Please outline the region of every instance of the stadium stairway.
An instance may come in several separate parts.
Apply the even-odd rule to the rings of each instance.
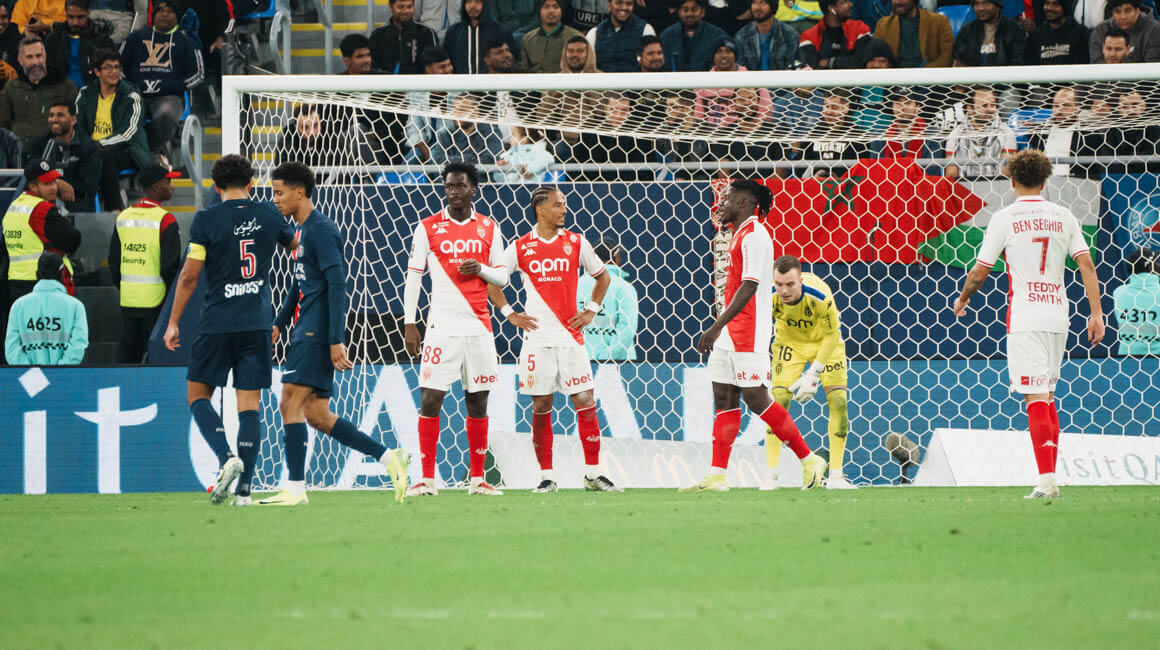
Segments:
[[[320,22],[307,23],[298,21],[297,16],[291,27],[292,37],[292,52],[291,71],[296,74],[323,74],[325,70],[325,28]],[[333,0],[333,25],[332,72],[336,74],[343,70],[338,45],[343,37],[351,33],[362,33],[368,35],[375,26],[367,27],[367,0]],[[388,0],[375,0],[374,17],[377,25],[386,21],[389,15]]]

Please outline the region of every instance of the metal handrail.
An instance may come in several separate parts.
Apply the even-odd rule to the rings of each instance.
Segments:
[[[288,8],[279,7],[272,20],[269,35],[268,45],[272,53],[277,57],[279,51],[281,58],[281,74],[291,74],[292,49],[292,42],[291,15]],[[282,5],[284,1],[280,0],[278,4]],[[282,42],[279,47],[279,36]]]
[[[334,45],[333,22],[333,0],[312,0],[317,10],[319,22],[324,26],[324,53],[323,58],[325,75],[329,75],[333,74],[333,61],[332,53]]]
[[[190,178],[194,187],[194,206],[196,210],[202,210],[204,201],[202,184],[203,174],[202,170],[203,142],[203,129],[197,116],[192,114],[184,121],[180,141],[180,157],[186,163]]]

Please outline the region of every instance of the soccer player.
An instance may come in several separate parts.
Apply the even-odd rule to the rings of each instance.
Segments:
[[[239,155],[225,155],[212,166],[212,178],[223,203],[197,213],[191,226],[188,253],[180,275],[164,342],[169,351],[180,347],[179,321],[197,285],[203,267],[209,284],[197,331],[191,347],[188,371],[188,402],[200,432],[221,463],[217,479],[209,496],[212,504],[225,502],[231,483],[238,478],[235,505],[251,505],[249,489],[260,444],[259,402],[262,389],[271,386],[271,330],[273,314],[268,276],[276,244],[295,250],[294,230],[271,206],[249,199],[254,174],[249,160]],[[214,386],[224,386],[232,369],[240,425],[237,438],[238,456],[234,456],[225,437],[222,421],[210,402]]]
[[[504,252],[504,264],[509,275],[517,269],[522,271],[526,293],[526,313],[518,313],[507,303],[501,286],[489,286],[489,294],[507,320],[525,332],[519,363],[520,390],[533,398],[533,445],[541,470],[541,481],[532,492],[539,493],[555,492],[557,488],[553,467],[553,435],[551,419],[555,393],[559,391],[571,396],[577,415],[578,431],[585,460],[584,488],[589,491],[622,492],[601,473],[599,459],[601,433],[598,424],[590,360],[584,344],[583,330],[601,309],[601,302],[611,282],[610,274],[585,237],[564,228],[567,206],[563,192],[555,188],[541,187],[532,192],[531,206],[537,222],[530,232],[510,244]],[[596,280],[585,308],[577,311],[578,272],[582,268]]]
[[[708,476],[701,482],[681,491],[729,491],[726,473],[733,442],[740,428],[740,399],[744,401],[801,460],[803,469],[803,489],[811,489],[820,484],[825,470],[825,461],[811,452],[786,409],[771,399],[768,391],[771,380],[769,352],[772,332],[772,306],[773,246],[770,234],[758,217],[768,212],[772,203],[772,194],[768,187],[750,180],[736,180],[731,183],[719,212],[721,226],[736,228],[730,243],[724,300],[726,305],[714,323],[702,334],[696,349],[702,353],[710,352],[707,368],[713,387],[715,411],[712,463]]]
[[[830,444],[829,473],[825,488],[846,490],[857,489],[842,474],[844,452],[849,426],[847,406],[847,362],[844,343],[840,331],[840,316],[830,289],[823,280],[811,273],[802,273],[800,259],[786,255],[774,260],[773,284],[775,291],[772,299],[775,333],[773,349],[772,394],[776,402],[788,410],[792,399],[804,404],[814,397],[820,384],[824,388],[829,412],[828,435]],[[761,489],[776,489],[781,448],[781,443],[771,429],[766,432],[767,484]]]
[[[354,368],[344,343],[347,303],[345,287],[346,265],[343,256],[344,239],[334,223],[315,209],[312,200],[315,184],[314,173],[300,162],[286,162],[274,169],[271,178],[274,203],[282,214],[292,218],[297,225],[298,248],[293,252],[293,278],[286,300],[274,321],[271,340],[275,343],[293,319],[289,349],[282,376],[283,388],[280,406],[284,427],[287,484],[279,494],[259,501],[259,505],[290,506],[308,504],[304,475],[307,447],[306,423],[344,445],[379,460],[391,478],[397,503],[403,501],[407,485],[409,453],[402,449],[390,450],[330,410],[334,371]]]
[[[478,171],[470,163],[452,162],[442,169],[446,207],[440,212],[426,218],[415,228],[404,293],[405,347],[412,357],[422,353],[420,372],[421,403],[418,429],[423,478],[408,489],[407,495],[437,495],[435,472],[442,403],[447,392],[455,381],[463,382],[467,408],[466,429],[470,460],[469,494],[497,496],[503,493],[482,480],[488,435],[487,402],[490,387],[498,381],[498,368],[486,285],[505,286],[508,275],[503,263],[503,242],[499,225],[489,217],[476,213],[471,205],[478,192]],[[432,281],[426,341],[421,338],[416,322],[422,274],[429,269]]]
[[[1066,343],[1069,320],[1069,304],[1064,283],[1065,259],[1070,255],[1079,268],[1091,312],[1087,324],[1087,337],[1093,347],[1104,338],[1105,329],[1097,274],[1077,220],[1068,209],[1045,200],[1041,195],[1046,180],[1052,176],[1052,165],[1043,151],[1025,150],[1011,156],[1006,168],[1016,195],[1016,202],[996,212],[988,225],[976,261],[952,307],[956,316],[964,316],[971,296],[980,289],[1000,255],[1005,257],[1010,285],[1007,319],[1007,349],[1011,391],[1022,395],[1027,405],[1030,434],[1039,475],[1038,485],[1026,498],[1058,498],[1060,493],[1054,477],[1060,429],[1054,394]]]

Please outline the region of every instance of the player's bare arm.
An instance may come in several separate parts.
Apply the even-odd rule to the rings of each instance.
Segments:
[[[952,308],[956,316],[961,317],[965,315],[967,306],[972,296],[981,288],[990,272],[990,267],[977,263],[968,274],[961,292],[954,302]]]
[[[178,324],[182,315],[198,284],[198,279],[204,265],[204,261],[187,257],[177,282],[177,286],[170,318],[164,338],[165,346],[171,351],[176,351],[180,345],[180,333]]]
[[[496,285],[488,284],[488,291],[489,298],[493,305],[505,315],[505,320],[520,329],[530,331],[538,330],[538,320],[528,314],[517,312],[509,306],[502,288]]]
[[[1081,254],[1075,260],[1078,267],[1090,308],[1090,313],[1087,326],[1088,340],[1093,347],[1101,342],[1105,335],[1105,326],[1100,299],[1100,293],[1098,277],[1093,263],[1090,254]]]
[[[347,349],[344,343],[337,343],[330,345],[330,358],[335,369],[341,371],[353,369],[353,364],[348,355]]]
[[[600,275],[595,277],[595,283],[590,301],[588,305],[569,320],[568,324],[568,328],[574,330],[580,330],[589,325],[600,310],[600,306],[611,282],[610,274],[605,270]]]
[[[725,326],[744,309],[755,294],[759,284],[751,280],[744,280],[738,288],[732,299],[713,324],[701,336],[697,345],[697,351],[703,354],[709,352]]]

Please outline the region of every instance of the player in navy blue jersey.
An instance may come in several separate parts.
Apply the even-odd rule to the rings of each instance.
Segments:
[[[314,174],[306,165],[287,161],[272,172],[273,199],[280,212],[296,223],[298,248],[294,251],[293,281],[284,304],[275,320],[272,335],[274,343],[291,323],[290,346],[282,375],[283,387],[280,409],[283,419],[286,450],[287,483],[279,494],[257,502],[262,505],[293,506],[307,503],[304,474],[307,445],[306,423],[350,448],[379,460],[391,477],[397,503],[403,501],[407,487],[408,451],[401,449],[390,450],[329,410],[335,370],[344,371],[354,368],[344,343],[347,302],[345,287],[346,267],[343,255],[344,239],[334,223],[315,209],[312,200],[315,184]]]
[[[271,332],[273,311],[268,279],[272,259],[278,244],[291,250],[297,247],[294,228],[269,204],[249,199],[254,174],[249,160],[239,155],[225,155],[213,165],[212,178],[223,203],[197,213],[191,226],[188,254],[178,281],[173,306],[164,341],[168,349],[175,350],[180,346],[179,321],[204,271],[209,284],[197,332],[192,342],[188,371],[188,403],[202,435],[222,464],[210,497],[213,504],[225,502],[235,477],[238,481],[236,505],[250,505],[249,489],[260,442],[259,402],[262,389],[271,386]],[[224,386],[232,369],[239,417],[238,456],[231,452],[220,417],[209,402],[215,386]]]

